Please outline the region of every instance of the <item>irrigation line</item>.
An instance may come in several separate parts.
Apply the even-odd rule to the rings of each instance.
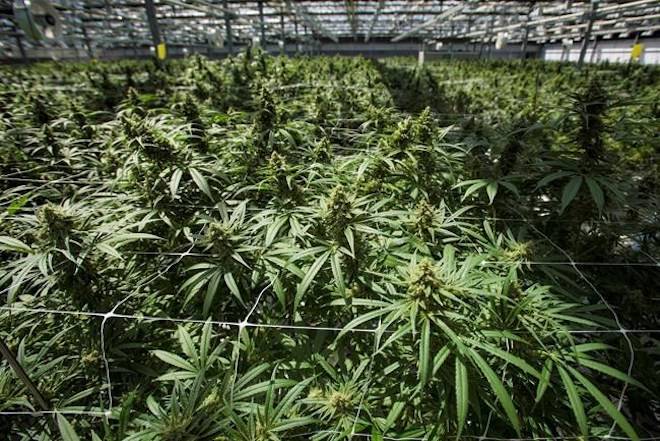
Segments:
[[[485,260],[478,263],[481,265],[518,265],[541,266],[545,265],[552,266],[575,266],[608,267],[641,267],[660,268],[660,263],[652,258],[653,262],[606,262],[584,261],[531,261],[527,260],[507,261],[491,261]],[[182,257],[208,257],[210,258],[221,257],[221,254],[211,253],[204,253],[188,251],[180,252],[154,251],[130,251],[123,254],[130,255],[159,256]],[[181,259],[178,259],[176,263],[180,262]]]
[[[505,264],[514,264],[537,265],[547,265],[556,266],[560,265],[575,266],[595,266],[618,267],[660,267],[660,264],[656,262],[583,262],[576,261],[578,262],[546,261],[514,261],[510,262],[504,261],[483,261],[482,264],[490,264],[494,265]]]

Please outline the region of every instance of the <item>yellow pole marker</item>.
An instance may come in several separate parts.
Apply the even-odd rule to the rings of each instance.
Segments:
[[[644,50],[644,44],[640,43],[637,43],[633,45],[631,52],[631,59],[637,61],[639,61]]]
[[[166,59],[167,53],[166,44],[164,43],[159,43],[156,47],[156,54],[158,59],[162,60]]]

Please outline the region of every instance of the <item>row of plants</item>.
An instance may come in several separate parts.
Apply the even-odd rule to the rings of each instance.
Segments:
[[[410,439],[619,436],[634,439],[658,434],[657,333],[618,331],[652,329],[657,321],[658,257],[657,138],[653,132],[657,117],[658,70],[639,66],[599,66],[580,72],[569,65],[509,62],[439,62],[419,66],[406,59],[370,61],[359,58],[286,58],[251,50],[217,62],[197,56],[168,62],[124,61],[112,63],[46,64],[0,70],[0,260],[0,334],[57,413],[30,415],[39,408],[5,361],[0,364],[0,426],[11,439],[197,440]]]

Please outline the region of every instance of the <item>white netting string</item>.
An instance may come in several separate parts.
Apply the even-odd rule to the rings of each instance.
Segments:
[[[541,223],[574,225],[586,223],[598,225],[623,225],[646,226],[652,226],[656,224],[650,220],[644,221],[622,220],[610,219],[590,220],[586,222],[569,220],[570,219],[547,219],[543,217],[532,219]],[[487,216],[447,215],[444,221],[461,220],[490,221],[499,222],[505,222],[530,223],[530,220],[505,217]],[[208,210],[212,210],[221,208],[217,205],[184,204],[186,203],[171,202],[163,205],[173,208],[192,208]],[[17,212],[35,212],[40,207],[19,207],[14,210]],[[269,208],[255,207],[246,207],[246,211],[261,212]],[[45,182],[45,186],[54,183],[65,183],[65,181],[55,180],[37,180],[40,182]],[[98,181],[94,184],[104,185],[110,183],[117,183],[117,181]],[[118,195],[126,195],[123,193],[115,193]]]
[[[580,277],[593,291],[596,294],[613,316],[614,320],[627,344],[630,358],[627,371],[627,375],[630,377],[634,368],[635,358],[635,353],[633,344],[628,334],[629,331],[624,328],[617,313],[613,307],[609,304],[605,298],[590,280],[580,270],[577,265],[573,264],[574,269]],[[529,226],[537,233],[543,237],[572,263],[573,260],[569,253],[553,241],[553,240],[530,223]],[[617,403],[617,410],[620,412],[622,408],[624,399],[629,385],[629,381],[625,380]],[[608,434],[610,438],[616,427],[616,422],[613,422]],[[522,219],[524,217],[519,213]]]
[[[113,313],[112,318],[152,322],[165,322],[199,324],[207,323],[225,327],[236,327],[274,329],[306,331],[321,331],[361,333],[391,333],[395,331],[383,331],[378,328],[352,328],[347,330],[341,327],[314,325],[271,324],[261,323],[247,323],[243,322],[169,317],[163,317],[138,314],[129,314]],[[22,307],[0,306],[0,310],[21,313],[54,314],[97,317],[105,317],[108,313],[52,309],[44,308],[30,308]],[[574,330],[566,329],[564,330],[545,331],[546,334],[587,334],[650,333],[660,333],[660,329],[590,329]],[[526,335],[533,331],[517,330],[511,330],[506,333]]]
[[[103,317],[103,323],[110,318],[115,318],[145,321],[163,321],[181,323],[203,324],[208,323],[225,327],[237,327],[239,331],[239,339],[237,343],[238,351],[235,364],[235,380],[237,373],[240,351],[240,331],[246,327],[287,329],[296,330],[320,330],[340,332],[345,328],[336,327],[293,325],[282,325],[251,323],[248,321],[266,290],[273,284],[272,280],[267,286],[263,288],[254,304],[244,320],[240,322],[160,317],[115,313],[111,315],[106,313],[33,308],[22,308],[2,306],[0,310],[7,310],[15,312],[25,312],[49,314],[59,314],[98,317]],[[109,409],[104,411],[66,410],[38,411],[1,411],[0,415],[6,415],[47,416],[55,414],[85,415],[92,417],[108,417],[112,409],[112,397],[109,364],[106,354],[103,353],[109,400]],[[373,363],[373,359],[378,351],[378,337],[374,343],[374,352],[371,357],[369,370],[354,422],[352,436],[361,437],[371,437],[371,435],[354,432],[354,430],[358,422],[364,399],[370,380]],[[581,437],[550,437],[528,438],[502,438],[490,437],[485,434],[481,436],[471,436],[463,435],[464,438],[477,439],[487,441],[513,440],[530,441],[581,439]],[[558,332],[575,333],[622,333],[625,337],[627,333],[637,332],[646,333],[660,333],[660,329],[654,330],[620,330],[567,330]],[[377,337],[379,333],[385,333],[380,326],[372,329],[354,328],[347,331],[353,333],[370,333]],[[426,441],[428,438],[399,438],[383,436],[384,440],[395,440],[400,441],[413,440]],[[337,431],[316,431],[309,434],[331,433],[335,435],[342,433]],[[619,437],[609,435],[607,438],[617,440],[627,440],[631,438]],[[651,441],[659,438],[641,438],[641,440]],[[588,438],[603,438],[598,436],[591,436]],[[102,333],[102,343],[104,348],[104,337]]]
[[[98,317],[102,317],[101,330],[101,345],[106,377],[108,396],[108,409],[103,411],[67,410],[39,411],[3,411],[0,415],[42,415],[61,414],[84,415],[95,417],[109,416],[113,408],[112,383],[110,373],[110,367],[106,352],[105,333],[105,325],[110,318],[117,318],[150,321],[164,321],[180,323],[193,323],[200,324],[209,323],[226,327],[238,327],[234,377],[232,385],[232,398],[234,385],[237,377],[240,357],[240,343],[242,330],[249,327],[260,328],[341,332],[345,328],[328,326],[270,324],[250,323],[250,318],[256,310],[265,292],[273,284],[273,279],[263,288],[249,311],[241,322],[205,320],[149,316],[137,314],[121,314],[116,311],[138,292],[139,288],[163,275],[186,256],[193,256],[201,253],[192,253],[193,244],[187,251],[179,253],[158,253],[156,254],[179,256],[176,260],[163,269],[137,286],[130,294],[120,301],[108,313],[60,310],[56,309],[1,306],[0,310],[49,314],[59,314]],[[575,262],[567,252],[556,244],[546,235],[530,224],[531,228],[547,240],[567,258],[567,262],[522,261],[518,262],[482,262],[486,264],[500,264],[504,263],[521,264],[559,264],[572,266],[578,274],[598,296],[612,314],[619,329],[556,330],[555,333],[580,334],[588,334],[621,333],[627,342],[630,354],[630,361],[627,373],[631,375],[634,365],[634,349],[628,333],[659,333],[660,329],[625,329],[614,309],[585,275],[578,269],[578,265],[649,266],[658,266],[658,262],[647,264],[588,262]],[[374,352],[371,357],[367,379],[360,400],[353,426],[352,436],[361,437],[371,437],[371,435],[354,432],[359,418],[367,388],[370,382],[373,360],[378,351],[378,337],[374,343]],[[381,324],[376,328],[354,328],[349,331],[353,333],[374,333],[376,338]],[[516,438],[521,441],[530,440],[577,439],[581,437],[542,437],[540,438]],[[618,402],[618,409],[621,410],[628,385],[625,381]],[[483,436],[463,436],[467,438],[496,441],[501,439],[487,436],[487,428]],[[611,436],[617,424],[613,423],[606,438],[625,440],[629,438]],[[385,440],[426,440],[426,438],[395,438],[383,436]],[[4,293],[25,282],[21,282],[4,289]],[[320,431],[315,433],[335,433],[332,431]],[[510,331],[514,333],[527,333],[524,331]],[[653,440],[659,438],[642,438],[646,440]]]
[[[108,395],[108,413],[112,412],[113,406],[112,386],[109,362],[107,358],[105,336],[105,327],[108,319],[119,316],[116,313],[117,309],[138,293],[141,288],[152,281],[157,279],[169,271],[174,266],[182,260],[186,253],[183,253],[180,257],[170,264],[164,269],[159,271],[152,276],[139,283],[130,294],[116,304],[114,306],[110,311],[101,315],[103,317],[100,328],[101,349],[105,370]],[[194,243],[189,249],[190,251],[194,247]]]
[[[384,331],[382,328],[382,319],[380,319],[374,335],[374,340],[373,344],[374,348],[373,352],[370,357],[368,370],[366,375],[366,379],[358,406],[351,430],[351,437],[356,435],[356,429],[363,406],[365,398],[372,380],[372,376],[374,360],[379,351],[380,341],[380,337]]]
[[[516,265],[518,264],[527,265],[574,266],[594,266],[617,267],[660,267],[660,263],[656,261],[652,262],[607,262],[585,261],[551,261],[529,260],[519,260],[493,261],[485,260],[479,263],[485,265]],[[217,257],[221,254],[193,252],[170,252],[148,251],[135,251],[124,253],[128,255],[154,255],[177,256],[185,255],[191,257]]]
[[[232,379],[230,395],[232,403],[234,398],[235,386],[238,375],[240,356],[240,349],[243,330],[249,327],[257,327],[258,325],[249,323],[250,318],[257,308],[265,291],[273,284],[275,279],[279,276],[279,271],[268,284],[261,290],[251,308],[241,322],[237,323],[238,331],[236,345],[234,349],[235,364],[234,365],[234,374]]]

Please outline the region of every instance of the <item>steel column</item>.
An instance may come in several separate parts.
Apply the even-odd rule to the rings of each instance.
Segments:
[[[377,8],[374,14],[364,40],[365,43],[369,42],[371,35],[376,24],[378,20],[379,15],[381,12],[384,5],[384,0],[379,0]]]
[[[534,4],[530,2],[529,6],[528,11],[525,18],[525,23],[523,39],[521,47],[522,59],[526,58],[526,54],[527,50],[529,35],[529,26],[528,24],[530,20],[530,16],[534,8]]]
[[[158,46],[163,43],[162,37],[160,31],[157,18],[157,14],[154,2],[153,0],[145,0],[145,5],[147,16],[149,28],[151,32],[153,42],[155,51],[158,52]]]
[[[285,42],[286,42],[285,38],[284,17],[284,10],[281,11],[280,20],[280,42],[278,43],[280,47],[280,54],[284,55],[285,51]]]
[[[91,45],[91,40],[88,35],[87,30],[83,22],[81,29],[87,50],[89,58],[94,58],[94,56],[93,51]]]
[[[20,35],[16,35],[15,37],[17,46],[21,55],[22,60],[25,61],[27,60],[27,57],[24,45]]]
[[[260,0],[258,2],[258,7],[260,23],[260,33],[261,43],[264,48],[266,44],[265,29],[264,17],[263,6],[263,2],[264,1]]]
[[[596,1],[592,0],[590,10],[588,14],[588,21],[586,29],[584,34],[579,56],[578,64],[578,68],[581,68],[584,62],[593,26],[596,15],[597,5]]]
[[[594,62],[598,46],[599,40],[598,36],[597,34],[594,38],[594,43],[592,47],[592,52],[590,58],[590,62]]]
[[[225,25],[226,31],[226,36],[228,53],[231,54],[233,53],[233,37],[231,25],[231,16],[228,10],[228,0],[223,0],[224,16]]]

